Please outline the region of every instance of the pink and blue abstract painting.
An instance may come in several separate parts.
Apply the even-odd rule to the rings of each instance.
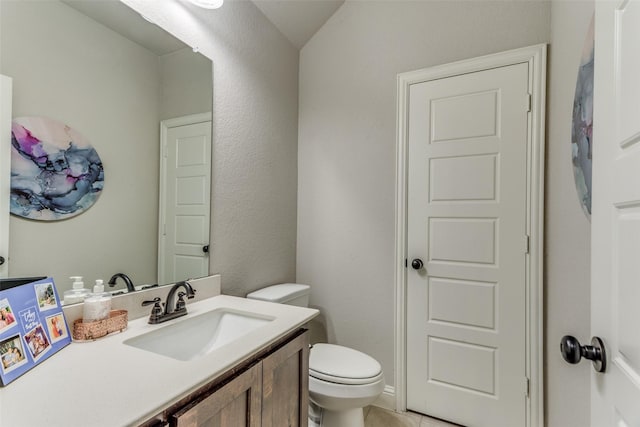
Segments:
[[[13,120],[12,127],[10,210],[12,214],[29,219],[48,221],[66,219],[82,213],[94,204],[101,193],[104,183],[104,172],[102,162],[97,152],[80,133],[64,124],[49,118],[41,117],[21,117]]]
[[[590,218],[591,212],[592,177],[592,148],[593,140],[592,136],[593,114],[594,59],[594,19],[592,18],[585,41],[578,72],[573,108],[573,116],[571,142],[573,170],[576,187],[583,211]]]

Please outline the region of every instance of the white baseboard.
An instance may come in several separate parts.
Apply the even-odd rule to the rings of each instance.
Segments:
[[[385,409],[395,411],[396,409],[396,405],[395,386],[385,385],[383,393],[379,397],[372,405]]]

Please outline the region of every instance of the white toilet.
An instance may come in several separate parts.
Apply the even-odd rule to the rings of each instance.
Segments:
[[[361,352],[347,347],[330,344],[318,343],[311,347],[309,365],[309,395],[312,406],[316,404],[320,411],[319,416],[310,418],[310,426],[329,427],[364,427],[363,407],[373,403],[383,391],[385,383],[381,365],[373,358]],[[246,298],[307,307],[311,287],[301,284],[280,284],[267,287],[248,294]],[[310,413],[316,412],[310,409]]]

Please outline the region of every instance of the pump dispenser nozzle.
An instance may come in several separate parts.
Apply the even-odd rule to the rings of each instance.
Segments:
[[[94,288],[93,289],[93,293],[104,293],[104,289],[103,280],[101,279],[97,279],[95,282]]]
[[[82,276],[71,276],[70,278],[73,282],[72,287],[73,285],[73,289],[81,289],[84,287],[84,283],[82,280]]]

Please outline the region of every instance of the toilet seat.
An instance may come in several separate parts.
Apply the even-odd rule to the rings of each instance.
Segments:
[[[316,379],[337,384],[350,385],[363,385],[379,382],[383,376],[381,365],[374,359],[366,354],[350,348],[331,344],[320,343],[313,346],[310,351],[309,368],[310,376]]]

